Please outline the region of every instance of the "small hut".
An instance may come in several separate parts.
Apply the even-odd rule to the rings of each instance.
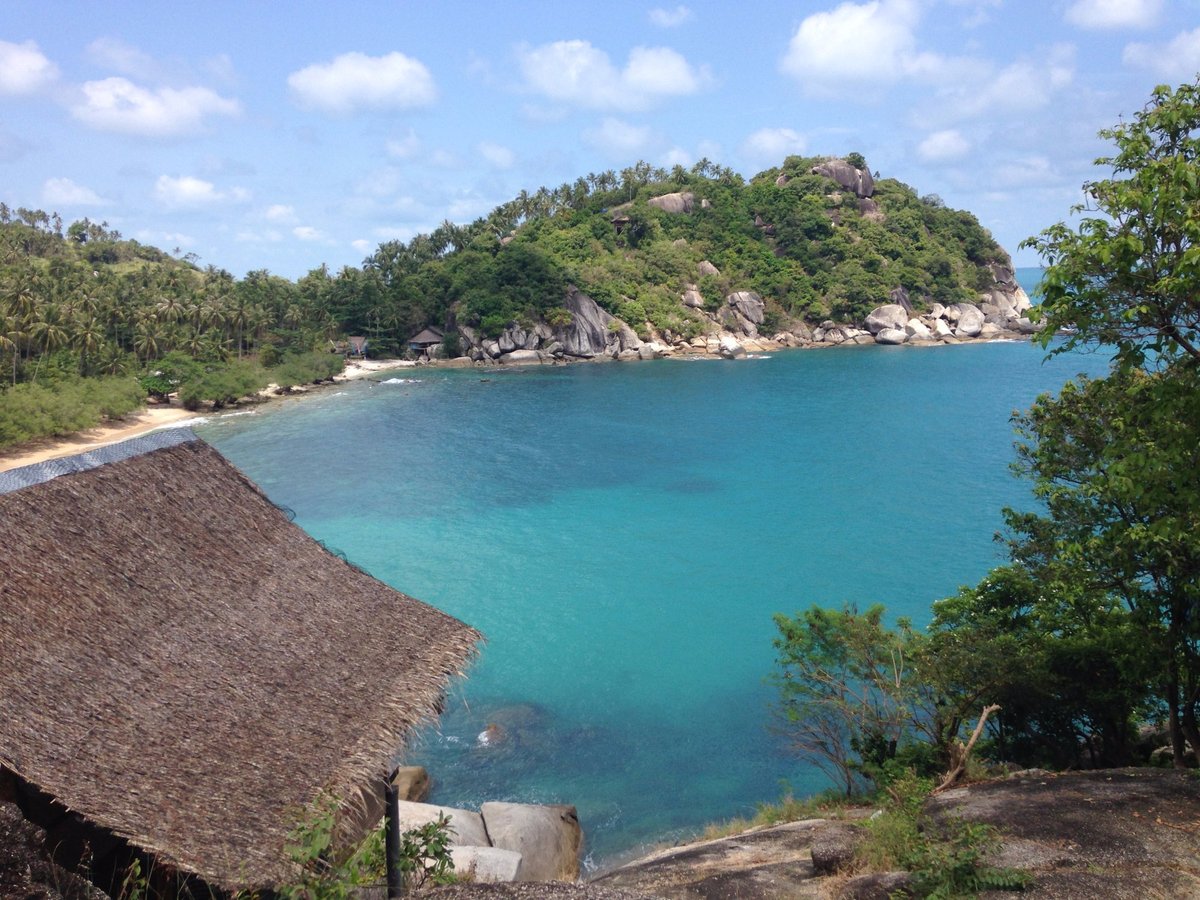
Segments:
[[[93,871],[104,871],[105,857],[133,850],[151,855],[157,867],[223,891],[264,888],[290,881],[298,873],[286,847],[302,810],[331,797],[347,839],[358,838],[366,827],[410,730],[439,711],[448,680],[464,670],[480,637],[472,628],[366,575],[307,536],[248,479],[188,430],[174,430],[65,459],[0,473],[0,794],[13,794],[27,814],[50,832],[50,844],[90,854]]]
[[[428,354],[431,349],[443,343],[445,334],[438,328],[430,326],[408,339],[408,348],[416,354]]]

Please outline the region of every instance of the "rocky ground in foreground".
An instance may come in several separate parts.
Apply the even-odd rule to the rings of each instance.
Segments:
[[[1126,898],[1141,900],[1200,897],[1200,777],[1195,772],[1158,769],[1122,769],[1060,774],[1033,771],[948,791],[931,800],[936,812],[994,826],[1000,832],[1001,843],[992,863],[1029,872],[1033,879],[1023,892],[989,892],[983,896],[1063,900],[1070,898]],[[863,819],[873,810],[850,810],[843,819],[815,819],[755,829],[737,835],[668,849],[610,871],[587,883],[554,881],[499,884],[463,883],[421,894],[443,900],[494,898],[512,900],[633,900],[644,897],[677,900],[783,900],[787,898],[887,898],[905,887],[903,873],[858,873],[851,862]],[[0,805],[0,895],[56,900],[60,897],[96,898],[104,895],[46,862],[42,835],[9,803]]]
[[[940,811],[997,827],[1003,842],[994,863],[1030,872],[1033,881],[1020,896],[1035,898],[1169,898],[1200,897],[1200,779],[1192,772],[1152,769],[1123,769],[1063,774],[1035,773],[949,790],[932,801]],[[740,835],[663,851],[598,878],[596,885],[664,898],[706,898],[885,897],[903,884],[903,878],[837,872],[852,844],[852,825],[826,820],[814,820],[754,830]],[[987,896],[1019,896],[1008,892],[991,892]]]

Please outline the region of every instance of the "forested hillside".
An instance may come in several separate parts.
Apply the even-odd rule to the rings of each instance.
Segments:
[[[702,311],[716,312],[732,291],[754,291],[763,300],[762,332],[784,329],[794,320],[858,321],[902,287],[915,305],[973,300],[996,281],[990,264],[1008,265],[1007,255],[969,213],[953,210],[893,179],[875,179],[860,156],[851,153],[846,160],[792,157],[750,180],[704,160],[689,169],[660,170],[644,163],[520,195],[466,226],[448,222],[407,242],[385,242],[358,267],[331,274],[323,264],[295,282],[260,270],[237,279],[218,267],[199,268],[191,255],[163,253],[86,219],[65,226],[57,214],[0,205],[0,433],[0,445],[89,425],[99,416],[120,414],[146,394],[178,390],[187,405],[228,402],[273,380],[286,386],[325,376],[337,367],[314,357],[348,335],[367,335],[373,355],[402,354],[408,338],[427,325],[446,330],[446,351],[455,351],[458,326],[489,339],[511,327],[564,326],[572,319],[564,299],[573,285],[645,338],[657,332],[690,338],[713,327]],[[66,418],[42,414],[52,400],[81,390]],[[97,393],[100,377],[119,378]]]

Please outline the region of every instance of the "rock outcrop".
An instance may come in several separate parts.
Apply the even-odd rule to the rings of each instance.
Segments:
[[[16,804],[0,800],[0,897],[22,898],[22,900],[107,900],[107,895],[83,879],[65,870],[52,861],[44,830],[25,819]]]
[[[517,853],[521,860],[514,881],[537,881],[574,880],[578,878],[583,836],[575,808],[571,806],[536,806],[524,804],[492,802],[482,804],[481,811],[492,846]]]
[[[843,159],[830,159],[813,167],[811,172],[831,179],[844,188],[853,192],[860,198],[870,198],[874,192],[874,184],[872,175],[868,169],[858,169]]]
[[[868,314],[864,321],[864,327],[873,335],[877,335],[885,329],[903,329],[909,320],[909,312],[903,305],[892,303],[878,307]]]
[[[451,850],[456,872],[479,882],[528,881],[571,881],[578,878],[583,835],[575,808],[571,806],[545,806],[510,803],[484,803],[479,813],[427,804],[400,802],[399,807],[399,823],[402,830],[417,828],[438,820],[439,815],[448,817],[451,837]]]
[[[1020,896],[1036,900],[1084,897],[1200,897],[1200,782],[1190,772],[1159,769],[1123,769],[1060,774],[1032,772],[949,790],[927,801],[930,812],[994,826],[1000,844],[987,863],[1028,872],[1032,880]],[[732,897],[774,900],[811,897],[886,898],[904,889],[910,878],[906,873],[880,872],[844,877],[863,831],[854,821],[870,815],[871,809],[846,810],[843,820],[815,819],[756,829],[728,837],[661,851],[596,877],[592,884],[664,898]]]
[[[650,205],[669,213],[678,214],[684,214],[692,212],[695,204],[695,196],[691,191],[670,193],[651,198],[646,202]]]

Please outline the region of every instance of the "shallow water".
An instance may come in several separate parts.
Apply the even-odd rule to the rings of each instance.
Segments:
[[[198,430],[314,535],[385,581],[464,619],[489,637],[468,680],[456,685],[440,724],[417,739],[408,760],[429,766],[436,782],[434,802],[472,807],[488,799],[576,803],[587,835],[590,865],[602,865],[649,843],[686,836],[708,821],[751,812],[755,803],[823,786],[820,774],[789,756],[770,725],[773,613],[822,604],[885,602],[892,614],[927,620],[929,604],[1003,561],[993,538],[1003,505],[1029,506],[1028,488],[1011,476],[1011,413],[1081,370],[1099,372],[1102,359],[1076,356],[1043,363],[1043,352],[1022,342],[927,348],[870,347],[784,352],[748,361],[706,360],[494,370],[427,371],[343,385],[326,395],[266,407],[256,416],[211,420]],[[476,738],[492,723],[501,737],[484,747]]]

